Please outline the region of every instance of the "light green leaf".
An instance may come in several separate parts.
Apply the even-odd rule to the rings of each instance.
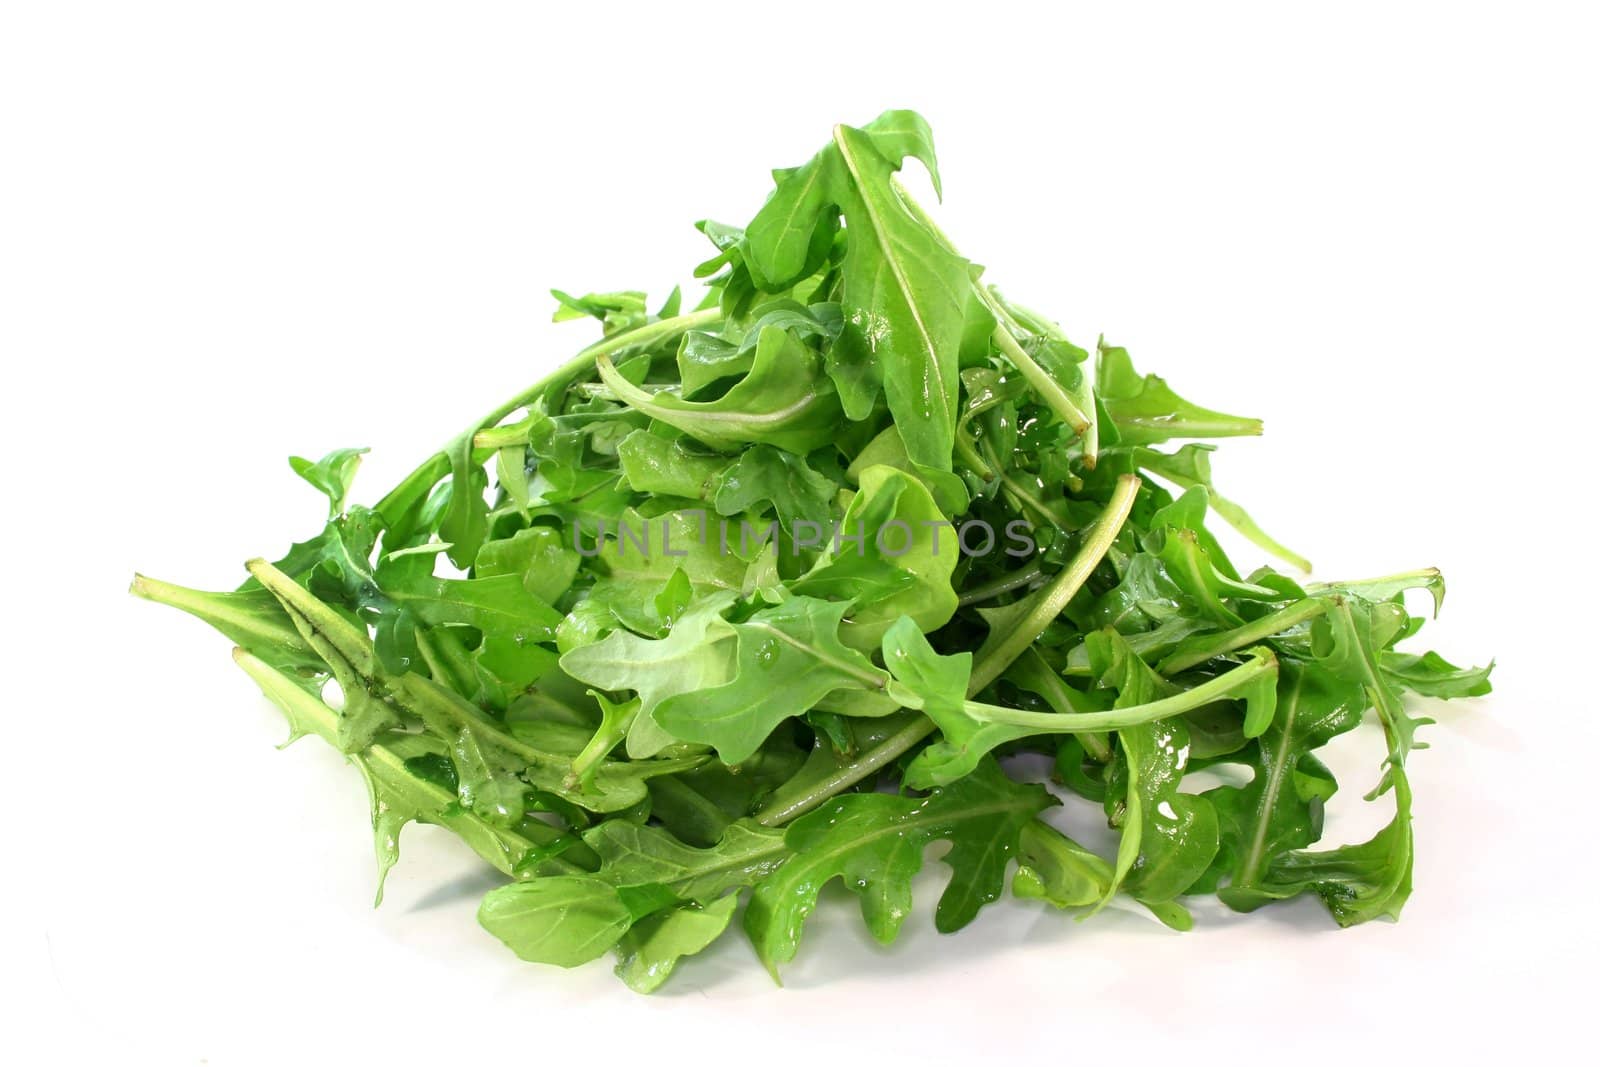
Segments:
[[[793,596],[736,624],[718,620],[707,633],[714,641],[724,634],[732,636],[738,648],[732,676],[722,684],[679,693],[661,701],[654,714],[658,724],[679,740],[713,746],[725,763],[736,764],[750,757],[779,723],[809,709],[826,694],[839,689],[882,689],[889,677],[859,652],[840,643],[839,630],[847,604]]]
[[[613,885],[591,875],[566,875],[513,883],[494,890],[485,896],[478,913],[479,922],[524,960],[572,968],[598,958],[618,943],[635,919]]]
[[[652,915],[635,924],[619,941],[616,974],[635,992],[647,994],[656,990],[673,972],[681,958],[703,951],[727,929],[737,905],[737,895],[730,895],[705,906],[685,905]]]

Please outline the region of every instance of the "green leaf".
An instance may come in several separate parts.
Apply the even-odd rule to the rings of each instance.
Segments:
[[[833,141],[802,167],[776,173],[777,190],[747,229],[741,252],[759,287],[775,293],[820,269],[832,245],[841,211],[849,234],[841,271],[844,330],[829,352],[828,369],[847,415],[856,421],[867,418],[880,391],[886,392],[890,411],[897,421],[912,461],[936,470],[951,471],[960,355],[971,301],[969,265],[909,209],[891,179],[908,154],[924,161],[938,186],[931,134],[923,120],[912,112],[888,112],[864,128],[835,127]]]
[[[562,538],[562,531],[548,526],[537,526],[519,530],[510,537],[486,542],[479,551],[475,562],[474,576],[481,579],[512,575],[519,577],[529,596],[546,605],[554,605],[571,586],[577,574],[580,562],[578,552]]]
[[[713,746],[725,763],[736,764],[750,757],[779,723],[814,706],[824,696],[837,689],[882,689],[888,676],[857,651],[840,643],[839,630],[847,604],[794,596],[773,607],[760,610],[741,623],[717,620],[708,632],[714,641],[727,634],[735,640],[737,649],[733,673],[724,684],[676,694],[662,701],[654,712],[657,723],[679,740]]]
[[[914,694],[921,710],[937,719],[951,718],[962,713],[970,680],[972,653],[966,652],[945,656],[936,654],[924,635],[911,617],[902,617],[886,631],[882,644],[884,661],[899,684]]]
[[[600,823],[584,833],[584,840],[601,860],[600,874],[617,887],[660,885],[681,899],[708,905],[731,890],[754,885],[775,870],[789,855],[782,831],[743,821],[729,824],[720,839],[707,849],[686,845],[661,828],[615,819]]]
[[[826,580],[836,568],[856,568],[865,563],[909,576],[910,584],[898,591],[855,606],[842,636],[846,644],[858,649],[876,648],[888,628],[903,616],[911,617],[924,632],[935,631],[950,619],[959,601],[950,583],[960,555],[955,532],[937,506],[925,485],[913,476],[886,466],[873,466],[861,472],[861,488],[841,518],[839,535],[829,551],[803,581],[808,584]]]
[[[580,298],[571,296],[559,290],[550,290],[559,304],[552,321],[559,322],[588,317],[600,320],[604,325],[607,334],[638,327],[646,322],[646,294],[641,291],[625,291],[608,293],[588,294]]]
[[[1189,734],[1182,720],[1175,717],[1118,731],[1118,760],[1112,765],[1111,788],[1124,784],[1123,848],[1119,850],[1118,874],[1122,877],[1122,886],[1137,900],[1153,903],[1171,901],[1184,892],[1208,869],[1219,846],[1218,818],[1207,799],[1178,792],[1178,785],[1187,770]],[[1123,869],[1122,856],[1132,854],[1132,865]]]
[[[377,901],[381,903],[384,879],[397,860],[399,836],[404,824],[415,821],[434,823],[453,831],[489,863],[506,874],[516,873],[538,847],[552,843],[559,832],[540,822],[527,822],[513,829],[491,824],[459,805],[453,791],[416,772],[417,762],[442,755],[431,737],[395,733],[352,757],[368,785],[379,870]],[[339,744],[339,715],[290,677],[242,649],[235,649],[235,660],[284,713],[291,726],[291,739],[313,733],[333,745]]]
[[[664,618],[655,600],[671,582],[684,581],[693,597],[705,598],[746,592],[752,566],[747,561],[761,552],[753,533],[747,546],[740,543],[741,531],[718,528],[703,509],[682,509],[647,518],[635,512],[625,513],[613,534],[593,554],[592,570],[598,578],[588,594],[592,609],[598,606],[636,632],[655,634],[666,631],[672,620]]]
[[[314,462],[298,456],[289,457],[291,469],[329,498],[330,505],[329,517],[333,518],[343,513],[349,490],[362,456],[370,450],[363,448],[347,448],[333,451]]]
[[[654,724],[656,708],[672,696],[694,693],[723,684],[735,673],[737,645],[735,634],[714,625],[734,602],[734,594],[725,591],[706,598],[675,622],[666,638],[654,640],[623,631],[613,632],[602,641],[570,650],[560,658],[561,669],[574,679],[607,691],[634,691],[642,702],[627,741],[628,756],[635,759],[656,755],[674,739]]]
[[[836,798],[793,823],[784,839],[795,855],[755,888],[745,919],[745,928],[769,972],[794,958],[805,920],[815,908],[819,891],[826,882],[839,877],[859,898],[868,929],[881,944],[893,941],[911,907],[911,879],[921,867],[924,848],[935,840],[948,840],[951,846],[943,858],[952,875],[936,909],[936,927],[947,934],[969,923],[983,905],[998,898],[1022,828],[1054,800],[1041,786],[1019,784],[1006,777],[992,761],[985,761],[970,775],[923,798],[860,793]]]
[[[1311,753],[1334,737],[1359,726],[1365,698],[1359,686],[1339,681],[1317,668],[1286,662],[1279,681],[1279,711],[1275,723],[1239,756],[1252,771],[1251,781],[1241,787],[1220,787],[1203,793],[1218,814],[1220,829],[1219,873],[1226,872],[1230,884],[1218,894],[1230,906],[1247,908],[1261,902],[1256,887],[1271,861],[1282,852],[1311,845],[1321,837],[1323,807],[1337,788],[1331,774]]]
[[[1105,345],[1102,340],[1098,347],[1096,382],[1100,402],[1113,421],[1121,444],[1129,445],[1153,444],[1177,438],[1210,438],[1260,434],[1263,428],[1259,420],[1227,415],[1195,405],[1178,396],[1159,375],[1138,375],[1125,348]]]
[[[725,323],[723,328],[731,332],[726,336],[699,331],[688,333],[676,354],[683,397],[692,398],[710,385],[727,378],[738,378],[748,373],[753,364],[757,345],[763,331],[769,327],[786,330],[801,340],[815,338],[825,344],[837,337],[842,325],[840,310],[836,304],[822,303],[806,307],[794,302],[780,299],[761,306],[762,314],[746,328],[741,340],[736,337],[741,324]]]
[[[1411,823],[1411,790],[1402,770],[1391,776],[1397,807],[1395,818],[1367,842],[1324,851],[1297,850],[1280,854],[1271,861],[1260,878],[1243,891],[1226,895],[1229,905],[1244,910],[1273,899],[1286,899],[1310,890],[1322,899],[1339,926],[1346,927],[1379,918],[1397,919],[1412,890],[1413,845]]]
[[[275,667],[321,672],[326,669],[323,660],[307,643],[273,594],[262,587],[229,593],[207,592],[176,585],[136,574],[129,591],[139,597],[177,608],[206,622],[236,644]]]
[[[853,459],[846,471],[847,478],[859,485],[862,472],[874,466],[885,465],[904,472],[920,480],[932,495],[942,515],[948,517],[960,515],[968,509],[971,499],[967,486],[957,474],[914,463],[908,454],[903,440],[896,425],[890,424],[874,437]]]
[[[837,224],[837,212],[829,213],[830,204],[836,204],[834,189],[841,181],[839,148],[836,141],[828,144],[803,166],[774,172],[777,189],[742,235],[741,252],[764,291],[779,292],[817,270],[832,243]],[[906,156],[918,158],[928,169],[937,190],[940,184],[930,131],[922,117],[911,111],[889,111],[857,131],[882,156],[897,168]]]
[[[447,501],[438,529],[440,539],[449,544],[448,556],[457,567],[465,568],[471,565],[488,532],[488,507],[483,495],[487,487],[487,476],[481,467],[474,462],[472,434],[463,434],[446,448],[450,473]]]
[[[619,940],[616,973],[633,991],[640,993],[652,993],[670,977],[681,958],[703,951],[722,934],[730,923],[738,902],[736,895],[730,895],[705,906],[684,905],[647,917],[636,924]]]
[[[1382,672],[1391,683],[1421,695],[1446,699],[1486,695],[1493,689],[1488,677],[1493,670],[1493,663],[1483,667],[1457,667],[1432,650],[1419,655],[1386,651],[1380,657]]]
[[[730,463],[725,457],[704,455],[689,451],[682,442],[645,430],[635,430],[618,445],[618,461],[629,487],[638,492],[710,501],[716,491],[718,481]]]
[[[421,579],[390,589],[390,595],[397,605],[414,615],[418,621],[429,624],[463,624],[473,626],[488,635],[502,635],[520,644],[541,642],[552,638],[562,617],[551,606],[530,592],[522,574],[502,574],[472,579]]]
[[[1219,847],[1218,819],[1207,799],[1178,792],[1178,786],[1187,768],[1189,741],[1187,729],[1180,719],[1168,718],[1117,730],[1117,759],[1112,765],[1105,803],[1112,824],[1122,827],[1113,879],[1101,901],[1106,904],[1117,889],[1124,888],[1136,899],[1153,903],[1172,901],[1205,873]],[[1089,637],[1090,656],[1101,684],[1118,692],[1113,709],[1147,705],[1171,688],[1139,659],[1118,635],[1103,631]]]
[[[1013,882],[1013,892],[1020,898],[1042,900],[1058,908],[1092,907],[1112,891],[1114,874],[1110,864],[1041,820],[1035,820],[1023,828],[1019,838],[1018,866]]]
[[[524,960],[572,968],[598,958],[619,942],[635,918],[613,885],[593,875],[567,875],[513,883],[487,893],[477,914],[480,924]]]
[[[782,832],[744,823],[733,824],[714,848],[698,849],[683,845],[662,830],[618,819],[602,822],[583,835],[600,860],[599,872],[592,875],[545,876],[490,892],[480,911],[480,922],[525,959],[570,967],[589,961],[615,945],[619,958],[617,973],[637,992],[652,992],[669,976],[679,958],[705,949],[726,927],[737,904],[737,890],[772,872],[787,856]]]
[[[938,470],[951,470],[958,391],[959,354],[964,332],[970,282],[967,262],[953,252],[909,211],[890,180],[899,163],[878,151],[869,134],[840,126],[833,137],[848,180],[834,191],[852,233],[843,267],[844,331],[830,353],[830,369],[848,415],[862,419],[881,385],[911,461]]]
[[[768,504],[784,530],[793,536],[798,522],[827,524],[833,520],[831,502],[838,489],[837,485],[811,468],[803,457],[766,445],[757,445],[745,451],[738,461],[719,475],[714,496],[714,506],[720,516],[733,516],[748,512],[766,510],[761,506]]]

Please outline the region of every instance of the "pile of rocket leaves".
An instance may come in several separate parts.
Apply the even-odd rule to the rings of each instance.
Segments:
[[[656,312],[637,291],[558,297],[557,319],[597,319],[602,338],[462,432],[369,508],[345,502],[363,449],[290,464],[330,502],[324,528],[273,563],[256,559],[238,590],[211,594],[138,576],[133,592],[202,617],[236,644],[235,659],[302,735],[316,734],[355,763],[369,785],[381,883],[409,821],[447,827],[507,879],[481,902],[480,923],[525,960],[572,967],[614,952],[627,985],[649,992],[738,921],[773,976],[793,957],[822,887],[840,878],[880,943],[897,937],[927,852],[949,868],[933,923],[953,933],[1005,892],[1085,917],[1115,901],[1180,930],[1193,922],[1184,899],[1209,894],[1238,911],[1313,893],[1342,927],[1399,912],[1411,889],[1413,847],[1407,761],[1420,723],[1403,698],[1485,694],[1489,672],[1395,647],[1421,627],[1404,594],[1444,595],[1437,571],[1314,584],[1267,567],[1242,575],[1206,525],[1214,517],[1299,572],[1310,568],[1213,488],[1208,439],[1260,433],[1261,423],[1198,406],[1103,342],[1093,354],[1070,343],[1048,317],[1008,301],[930,220],[895,177],[908,156],[939,180],[929,129],[917,114],[896,110],[861,128],[841,126],[806,164],[774,173],[776,188],[746,228],[700,222],[714,253],[694,271],[708,293],[687,312],[676,290]],[[1364,843],[1315,849],[1336,783],[1317,751],[1371,713],[1373,802],[1393,805],[1393,820]],[[1100,855],[1059,831],[1053,807],[1098,805],[1118,842]],[[1213,788],[1184,790],[1186,776],[1210,768]]]

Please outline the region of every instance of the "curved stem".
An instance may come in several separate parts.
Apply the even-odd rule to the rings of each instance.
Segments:
[[[610,356],[635,347],[652,345],[681,334],[720,321],[723,315],[719,308],[708,308],[646,324],[605,338],[587,347],[556,370],[493,410],[476,424],[473,431],[496,424],[508,415],[543,396],[555,386],[566,388],[591,369],[600,355]]]
[[[643,345],[651,345],[721,320],[722,314],[719,308],[707,308],[647,324],[606,337],[586,348],[552,372],[493,409],[420,465],[376,505],[375,510],[386,516],[403,510],[407,501],[427,494],[450,470],[450,454],[460,447],[463,436],[472,440],[481,430],[495,425],[512,413],[555,391],[563,391],[585,375],[594,372],[597,358]]]
[[[980,446],[984,455],[997,471],[1001,487],[1019,511],[1032,512],[1046,525],[1068,533],[1059,518],[1035,494],[1004,471],[1003,464],[989,440],[985,439]]]
[[[1044,576],[1043,569],[1036,563],[976,587],[961,595],[958,605],[964,607],[983,602],[1008,592],[1031,585]]]
[[[1278,666],[1275,656],[1264,654],[1179,694],[1138,705],[1095,712],[1079,712],[1067,715],[1051,712],[1036,712],[970,701],[965,702],[964,710],[974,718],[986,723],[1022,727],[1038,733],[1078,733],[1086,731],[1102,732],[1150,722],[1179,715],[1231,695],[1267,674],[1276,674]]]
[[[1085,541],[1068,565],[1038,594],[1039,598],[998,643],[980,650],[974,661],[969,695],[978,692],[999,677],[1059,614],[1082,586],[1107,553],[1130,513],[1141,482],[1137,475],[1128,474],[1120,477],[1110,500]]]
[[[994,478],[995,472],[988,462],[977,452],[969,438],[958,428],[953,445],[955,458],[980,478],[986,482]]]
[[[1196,641],[1187,650],[1181,647],[1161,661],[1156,669],[1159,673],[1170,675],[1197,665],[1217,656],[1254,644],[1267,638],[1284,632],[1324,613],[1330,605],[1328,601],[1309,598],[1297,602],[1245,625]]]

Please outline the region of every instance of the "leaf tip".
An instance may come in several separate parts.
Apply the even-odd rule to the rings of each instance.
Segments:
[[[784,984],[781,978],[776,961],[769,958],[763,954],[762,961],[764,967],[776,986],[783,988]]]

